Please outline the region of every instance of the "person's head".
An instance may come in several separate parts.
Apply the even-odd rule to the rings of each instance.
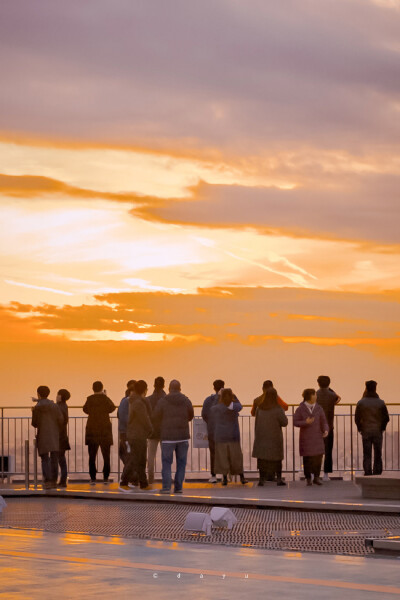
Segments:
[[[317,382],[320,388],[323,389],[329,388],[330,383],[331,381],[329,376],[324,375],[320,375],[317,380]]]
[[[267,410],[277,405],[278,397],[277,391],[272,387],[270,387],[266,389],[264,393],[264,397],[260,405],[260,409]]]
[[[134,388],[132,391],[136,394],[140,396],[145,397],[146,396],[148,387],[146,381],[142,380],[139,380],[135,382]]]
[[[367,393],[376,393],[377,386],[377,382],[373,380],[370,380],[365,382],[365,388]]]
[[[156,377],[154,381],[154,389],[157,390],[163,390],[165,386],[165,380],[163,377],[159,376],[160,377]]]
[[[262,390],[265,391],[268,389],[273,388],[273,382],[271,380],[267,380],[263,382]]]
[[[64,389],[60,389],[57,394],[57,401],[61,402],[65,402],[69,400],[71,396],[70,392],[68,390]]]
[[[96,393],[101,393],[103,390],[103,385],[101,381],[95,381],[92,386],[93,392]]]
[[[134,388],[136,381],[136,380],[131,379],[133,380],[129,380],[126,385],[127,389],[130,390],[134,389]]]
[[[172,393],[176,393],[181,391],[181,385],[179,381],[174,379],[173,381],[172,379],[169,385],[169,392]]]
[[[225,384],[223,380],[219,379],[218,379],[213,382],[213,387],[216,393],[217,393],[223,388]]]
[[[39,399],[47,399],[50,393],[50,389],[46,386],[42,386],[44,385],[37,387],[37,394]]]
[[[228,388],[222,388],[220,392],[220,397],[219,402],[223,403],[225,406],[229,406],[232,403],[233,399],[233,394],[232,389]]]
[[[302,396],[305,402],[307,402],[311,404],[314,404],[316,401],[316,393],[315,389],[311,388],[308,388],[303,391]]]

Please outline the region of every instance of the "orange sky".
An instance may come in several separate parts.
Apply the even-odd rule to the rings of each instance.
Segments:
[[[254,0],[252,10],[245,13],[240,3],[204,2],[200,7],[177,1],[176,19],[159,2],[144,7],[114,4],[110,14],[105,0],[97,1],[95,14],[41,0],[34,9],[27,1],[6,7],[0,27],[0,52],[9,59],[0,69],[6,84],[0,123],[0,340],[3,404],[26,403],[38,384],[71,388],[74,405],[82,402],[94,379],[102,378],[112,398],[118,401],[129,378],[181,378],[186,393],[198,404],[208,392],[213,378],[225,378],[243,401],[251,401],[265,378],[271,378],[286,401],[298,402],[302,388],[314,385],[318,374],[328,373],[345,401],[357,401],[366,379],[375,378],[386,401],[397,402],[400,350],[399,53],[399,4],[394,0],[329,0],[322,12],[318,0],[291,1],[285,6]]]

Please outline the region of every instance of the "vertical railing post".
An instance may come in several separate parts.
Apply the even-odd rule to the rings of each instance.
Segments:
[[[33,456],[34,476],[34,489],[37,490],[37,474],[38,476],[37,469],[37,441],[38,440],[34,439],[33,444]]]
[[[351,446],[350,450],[351,458],[351,481],[355,480],[354,479],[354,471],[353,466],[354,468],[353,449],[353,408],[351,404],[350,406],[350,426]]]
[[[1,464],[1,471],[2,483],[4,483],[4,408],[1,408]],[[8,471],[10,468],[9,466]]]
[[[29,441],[25,439],[25,488],[29,490]]]
[[[295,481],[295,438],[294,417],[294,406],[291,407],[292,411],[292,473],[293,481]]]

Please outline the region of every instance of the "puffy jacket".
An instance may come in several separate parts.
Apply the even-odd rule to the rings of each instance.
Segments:
[[[160,431],[158,426],[153,420],[153,414],[160,400],[166,396],[165,390],[159,390],[155,389],[153,393],[145,399],[149,408],[149,413],[152,420],[153,426],[153,431],[149,438],[150,439],[155,439],[160,440]]]
[[[324,412],[321,406],[315,402],[313,410],[311,413],[304,401],[303,401],[295,411],[293,421],[295,427],[300,427],[299,446],[301,456],[315,456],[325,454],[325,446],[323,437],[323,433],[329,430],[329,426]],[[315,418],[311,424],[305,421],[310,417]]]
[[[390,419],[385,402],[376,394],[372,394],[362,398],[357,404],[355,414],[355,421],[358,431],[363,434],[380,432],[385,431],[387,425]]]
[[[50,452],[59,451],[60,447],[60,432],[63,422],[63,416],[57,405],[52,401],[48,399],[40,399],[37,403],[32,412],[32,426],[38,429],[36,434],[38,454],[42,455]]]
[[[160,427],[160,437],[161,441],[177,441],[190,439],[189,422],[194,418],[194,411],[191,401],[185,395],[180,392],[172,392],[161,398],[157,405],[153,414],[153,421],[156,427]]]
[[[135,394],[129,398],[129,414],[126,434],[128,441],[139,439],[146,439],[152,434],[152,425],[146,400],[138,395]]]
[[[88,416],[86,427],[85,444],[94,443],[107,443],[111,445],[113,444],[112,426],[109,414],[113,412],[116,408],[112,401],[104,393],[100,392],[101,393],[95,393],[88,397],[84,406],[83,410]]]
[[[238,413],[243,409],[241,404],[237,399],[232,402],[232,408],[227,407],[224,403],[219,403],[213,407],[210,412],[210,419],[213,425],[212,435],[215,443],[219,443],[240,442],[240,432],[238,418]]]

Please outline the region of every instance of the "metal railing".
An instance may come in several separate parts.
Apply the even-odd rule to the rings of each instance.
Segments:
[[[31,416],[26,414],[30,407],[0,407],[0,479],[9,481],[13,478],[26,479],[30,473],[37,478],[37,457],[35,443],[35,431],[31,424]],[[333,474],[353,478],[355,473],[362,470],[362,441],[354,422],[355,405],[341,404],[336,408],[335,421],[335,436],[333,450]],[[71,449],[67,454],[68,473],[73,478],[88,477],[88,456],[85,444],[85,429],[87,416],[81,414],[81,407],[69,407],[69,417],[68,432]],[[384,438],[383,447],[383,467],[385,471],[400,471],[400,404],[388,404],[390,419]],[[298,451],[299,428],[293,426],[293,415],[298,405],[290,405],[286,413],[289,421],[287,428],[283,428],[284,452],[283,471],[290,474],[294,480],[302,468],[302,461]],[[257,473],[257,461],[252,455],[254,436],[254,419],[250,414],[250,405],[245,405],[239,416],[239,421],[245,473]],[[209,452],[207,448],[195,448],[193,444],[193,436],[191,435],[187,465],[187,476],[200,477],[209,472]],[[122,470],[122,465],[118,455],[118,421],[116,416],[111,415],[114,443],[111,450],[111,475],[119,478]],[[158,448],[155,473],[157,477],[161,471],[161,456]],[[201,406],[195,406],[195,419],[200,419]],[[99,455],[98,470],[102,470],[102,463]],[[191,423],[191,433],[194,427]]]

